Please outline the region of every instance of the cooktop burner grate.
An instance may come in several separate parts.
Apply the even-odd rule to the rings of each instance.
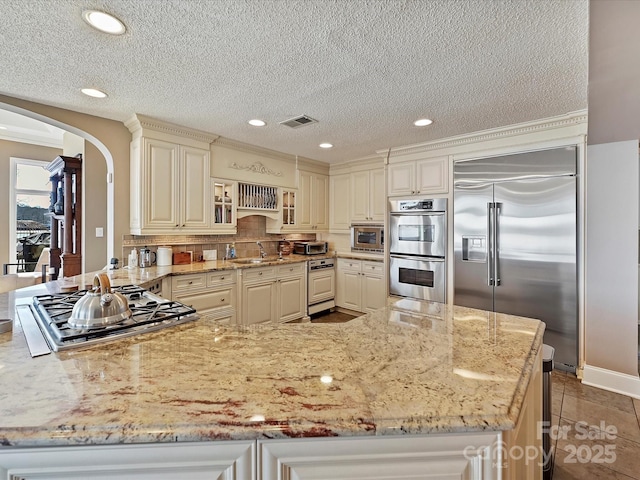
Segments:
[[[75,303],[86,294],[88,290],[59,294],[49,294],[34,297],[33,306],[37,314],[35,316],[50,345],[55,351],[109,341],[119,338],[157,330],[187,322],[197,318],[195,309],[178,302],[167,300],[150,293],[135,285],[113,287],[111,291],[120,293],[126,297],[133,315],[119,323],[88,329],[80,329],[71,327],[67,322],[71,315]]]

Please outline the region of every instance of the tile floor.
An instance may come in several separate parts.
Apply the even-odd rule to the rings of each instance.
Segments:
[[[640,480],[640,401],[626,396],[584,385],[572,374],[555,369],[552,373],[552,444],[555,448],[555,465],[552,480]],[[312,316],[311,321],[315,323],[339,323],[348,321],[356,317],[340,312],[322,313]]]
[[[584,385],[573,375],[555,369],[552,373],[552,445],[555,445],[555,464],[553,480],[586,479],[640,480],[640,401],[626,396]]]
[[[338,312],[332,312],[326,311],[324,312],[320,312],[311,316],[311,323],[343,323],[357,317],[346,313]]]

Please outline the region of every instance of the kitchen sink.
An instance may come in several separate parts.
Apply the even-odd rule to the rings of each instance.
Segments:
[[[267,260],[260,258],[244,258],[240,259],[233,259],[232,262],[240,264],[256,264],[263,263]]]
[[[233,259],[232,262],[239,264],[257,264],[273,262],[283,262],[287,260],[283,258],[273,257],[270,258],[269,257],[265,258],[247,258]]]

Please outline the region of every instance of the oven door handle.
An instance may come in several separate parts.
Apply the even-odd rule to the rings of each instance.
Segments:
[[[413,261],[432,262],[443,262],[446,260],[441,257],[432,257],[418,256],[414,256],[400,255],[391,253],[389,258],[398,259],[409,260]]]

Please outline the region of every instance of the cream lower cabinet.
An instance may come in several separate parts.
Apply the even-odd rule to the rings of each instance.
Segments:
[[[172,300],[191,306],[200,314],[224,323],[236,323],[236,272],[231,270],[185,275],[177,275],[172,277]]]
[[[300,480],[331,479],[355,480],[364,479],[383,479],[484,480],[501,478],[495,463],[500,433],[481,433],[480,434],[389,437],[276,440],[258,442],[260,480],[296,479]]]
[[[6,449],[0,449],[0,478],[15,480],[61,480],[65,479],[106,480],[118,479],[123,480],[199,480],[206,479],[243,480],[255,480],[256,441],[222,441],[215,442],[179,443],[62,447],[49,447]]]
[[[336,306],[359,312],[370,312],[384,306],[386,302],[386,280],[384,262],[344,259],[339,258],[337,264],[337,281]]]
[[[306,262],[299,263],[256,268],[241,269],[241,325],[251,325],[268,322],[285,322],[301,318],[306,315],[307,298],[306,277]]]

